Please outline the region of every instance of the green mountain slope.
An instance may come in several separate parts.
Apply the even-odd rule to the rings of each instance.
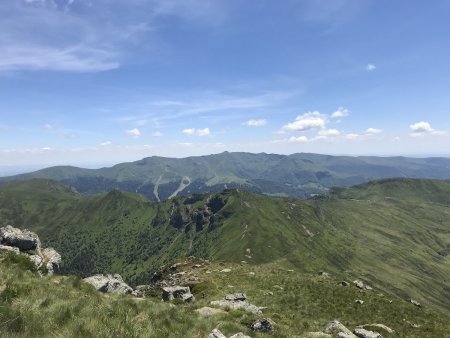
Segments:
[[[53,167],[26,174],[1,178],[0,183],[34,178],[51,179],[74,187],[83,194],[92,195],[116,189],[144,194],[152,201],[164,200],[174,195],[187,195],[193,193],[217,192],[226,188],[242,188],[254,192],[269,195],[302,198],[308,197],[312,194],[323,193],[329,188],[335,186],[345,187],[373,180],[394,177],[424,178],[431,179],[450,179],[450,159],[443,158],[363,157],[332,156],[304,153],[289,155],[238,153],[225,152],[220,154],[176,159],[155,156],[129,163],[122,163],[109,168],[93,169],[85,169],[73,167]]]
[[[220,299],[231,292],[244,291],[251,302],[264,308],[263,315],[275,322],[275,331],[270,337],[311,337],[308,332],[322,331],[331,320],[338,319],[352,330],[356,325],[382,323],[395,331],[391,333],[372,325],[384,338],[445,338],[450,336],[450,313],[428,307],[419,308],[404,300],[375,290],[361,290],[354,286],[344,287],[337,285],[342,280],[334,276],[328,277],[301,273],[297,271],[284,269],[274,263],[254,266],[219,262],[201,263],[199,268],[192,268],[194,262],[189,260],[178,262],[178,271],[197,279],[189,285],[197,301],[183,304],[161,302],[161,293],[157,292],[145,299],[115,294],[101,294],[75,276],[63,276],[43,277],[38,275],[33,265],[26,257],[10,253],[0,253],[0,337],[44,337],[180,337],[205,338],[216,326],[229,337],[236,332],[243,332],[254,338],[269,337],[265,333],[252,332],[250,325],[258,316],[241,310],[235,311],[229,310],[211,317],[201,317],[195,310],[210,305],[211,301]],[[227,273],[219,272],[225,268],[231,271]],[[356,299],[362,300],[363,304],[354,303]]]
[[[322,270],[362,279],[379,288],[396,294],[404,298],[414,297],[424,303],[450,309],[449,293],[450,211],[449,205],[450,181],[396,179],[373,182],[348,189],[333,189],[330,194],[310,200],[295,200],[284,198],[271,198],[239,190],[228,190],[218,193],[176,198],[153,205],[144,196],[115,190],[95,197],[83,197],[71,189],[53,181],[33,180],[0,186],[0,223],[29,228],[39,233],[45,245],[55,247],[63,256],[63,272],[84,275],[109,272],[119,272],[132,284],[146,283],[159,266],[178,257],[193,255],[198,257],[235,262],[247,261],[252,264],[276,262],[281,266],[294,267],[300,271],[312,273]]]

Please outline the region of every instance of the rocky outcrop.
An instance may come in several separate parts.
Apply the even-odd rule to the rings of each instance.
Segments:
[[[61,257],[59,253],[52,248],[41,248],[41,243],[39,237],[34,233],[28,230],[23,230],[7,225],[7,226],[0,228],[0,251],[10,251],[26,255],[34,264],[36,268],[42,273],[52,275],[59,270],[61,262]]]
[[[185,302],[190,302],[195,300],[195,299],[191,292],[189,287],[177,286],[170,286],[168,287],[163,287],[162,290],[163,292],[162,297],[164,301],[170,301],[174,299],[180,299],[184,301]]]
[[[387,326],[383,324],[379,324],[376,323],[372,324],[368,324],[360,325],[356,328],[365,328],[367,327],[380,329],[386,331],[388,333],[394,333],[394,330]]]
[[[259,332],[267,333],[271,333],[274,331],[274,327],[275,323],[269,319],[267,318],[261,318],[259,319],[258,319],[251,324],[251,327],[254,331]]]
[[[17,228],[12,227],[10,224],[5,227],[0,228],[0,242],[1,244],[18,248],[21,251],[25,251],[38,250],[40,247],[40,240],[36,234],[26,229],[22,230]]]
[[[364,289],[364,283],[360,280],[357,280],[353,281],[353,284],[357,287],[361,289]]]
[[[332,321],[333,322],[328,323],[325,329],[325,333],[331,334],[333,337],[340,338],[356,338],[356,336],[346,327],[343,324],[336,320]]]
[[[361,328],[356,328],[354,331],[355,335],[360,338],[384,338],[377,332],[371,331]]]
[[[228,338],[251,338],[250,336],[246,335],[241,332],[238,333],[233,335]]]
[[[133,291],[133,289],[123,281],[122,277],[118,274],[110,275],[103,275],[100,274],[85,278],[82,280],[87,283],[92,285],[98,291],[106,293],[110,293],[131,294]]]
[[[234,294],[226,295],[223,300],[213,301],[209,304],[223,308],[228,308],[232,310],[243,309],[246,311],[256,314],[260,314],[262,313],[259,307],[248,302],[245,293],[238,293]]]
[[[41,254],[43,258],[47,272],[49,275],[53,275],[59,269],[61,262],[62,261],[61,256],[57,251],[52,248],[46,248],[41,250]]]
[[[5,245],[0,245],[0,251],[9,251],[13,252],[18,253],[20,252],[19,248]]]

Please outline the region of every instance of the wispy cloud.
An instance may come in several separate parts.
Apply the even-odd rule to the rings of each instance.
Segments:
[[[137,128],[132,128],[134,129],[126,130],[126,132],[125,132],[127,136],[129,136],[133,138],[137,138],[141,136],[141,131]]]
[[[366,70],[371,72],[372,71],[376,70],[377,67],[373,64],[367,64],[366,69]]]
[[[141,46],[141,38],[159,34],[157,20],[161,17],[173,16],[188,20],[211,20],[210,24],[218,22],[219,6],[209,1],[195,0],[151,0],[147,1],[135,0],[126,1],[122,0],[113,1],[105,0],[3,0],[0,4],[0,72],[11,71],[36,70],[83,72],[99,72],[119,68],[132,46]],[[147,40],[154,44],[156,39]]]
[[[348,116],[350,114],[350,110],[347,109],[343,107],[339,107],[336,111],[331,114],[331,117],[334,118],[340,118]]]
[[[245,124],[248,126],[254,127],[258,127],[265,126],[267,124],[267,120],[265,119],[250,119],[252,120],[248,120]]]
[[[199,129],[193,128],[187,128],[182,130],[183,133],[188,135],[205,136],[209,136],[210,134],[210,129],[208,128]]]

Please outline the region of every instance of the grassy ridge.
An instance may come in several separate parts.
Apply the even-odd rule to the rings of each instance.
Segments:
[[[251,302],[259,306],[268,307],[262,312],[276,323],[274,337],[304,337],[307,332],[322,331],[329,320],[338,319],[350,328],[363,324],[382,323],[395,330],[394,335],[380,331],[385,338],[398,338],[409,337],[422,338],[449,337],[450,327],[450,315],[430,308],[418,308],[404,300],[381,293],[377,290],[361,291],[354,286],[342,287],[336,285],[340,279],[300,273],[296,271],[289,272],[275,263],[255,266],[217,262],[212,262],[194,270],[191,263],[180,268],[189,275],[198,277],[200,281],[190,286],[196,298],[195,303],[174,305],[161,302],[159,295],[154,298],[136,299],[129,296],[105,295],[97,292],[90,286],[81,282],[80,277],[66,276],[38,277],[25,257],[9,254],[0,254],[0,336],[7,338],[60,337],[188,337],[205,338],[211,330],[217,327],[228,336],[237,332],[243,332],[255,338],[267,337],[267,334],[259,334],[251,331],[249,325],[258,316],[240,311],[228,311],[223,314],[207,318],[196,315],[195,309],[205,306],[231,292],[245,291]],[[418,324],[419,328],[411,328],[408,322]],[[225,268],[232,269],[229,273],[218,272]],[[356,299],[364,300],[364,304],[355,304]]]
[[[313,273],[322,270],[330,271],[338,275],[350,274],[354,278],[360,278],[381,289],[405,298],[416,298],[424,304],[450,310],[450,302],[448,298],[450,265],[447,255],[450,251],[450,210],[447,205],[450,194],[450,181],[394,180],[379,181],[348,189],[333,190],[330,194],[320,198],[304,201],[281,198],[270,198],[240,190],[231,190],[209,195],[196,195],[153,204],[140,195],[117,191],[91,198],[83,198],[68,188],[54,182],[38,180],[7,185],[0,188],[0,222],[31,228],[39,233],[46,245],[53,246],[63,254],[63,272],[85,275],[100,272],[120,272],[130,284],[146,283],[155,269],[165,263],[177,258],[190,255],[239,263],[244,259],[251,264],[266,264],[276,261],[280,266],[293,267],[299,271]]]

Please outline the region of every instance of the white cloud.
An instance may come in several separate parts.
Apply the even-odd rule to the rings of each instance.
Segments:
[[[112,145],[112,141],[104,141],[106,142],[101,142],[100,145],[103,146],[108,146]]]
[[[267,120],[265,119],[250,119],[252,120],[248,120],[246,123],[247,126],[257,127],[264,126],[267,124]]]
[[[137,138],[141,136],[141,133],[139,129],[137,128],[132,128],[134,129],[126,130],[126,135],[127,135],[133,138]]]
[[[46,151],[52,150],[51,149],[51,147],[42,147],[41,150]]]
[[[340,107],[336,110],[338,111],[333,112],[331,115],[332,118],[340,118],[348,116],[350,113],[351,112],[347,109],[343,107]]]
[[[357,140],[360,136],[360,135],[353,133],[348,133],[350,134],[346,134],[344,137],[345,139],[350,140]]]
[[[206,136],[210,135],[210,129],[208,128],[201,129],[189,128],[185,128],[187,129],[183,129],[182,132],[188,135]]]
[[[194,135],[196,130],[194,129],[196,128],[185,128],[187,129],[183,129],[182,132],[189,135]]]
[[[369,128],[366,130],[366,134],[378,134],[382,132],[382,130],[380,129],[373,128]]]
[[[154,131],[156,132],[152,132],[151,135],[155,137],[162,137],[164,134],[163,133],[159,131]]]
[[[434,130],[428,122],[420,121],[422,122],[413,123],[415,124],[410,125],[410,129],[411,129],[413,133],[430,133],[434,131]]]
[[[320,130],[318,134],[320,136],[331,137],[338,136],[340,135],[340,131],[336,129],[323,129],[325,130]]]
[[[370,63],[366,66],[366,70],[369,71],[373,71],[377,68],[374,64],[370,64]]]
[[[210,135],[210,131],[209,128],[205,128],[203,129],[198,129],[196,133],[197,133],[198,136],[206,136]]]
[[[324,115],[317,111],[309,112],[302,115],[297,116],[296,120],[283,126],[281,130],[288,131],[306,131],[316,129],[320,129],[325,128],[326,123],[326,119]]]
[[[293,136],[288,139],[289,144],[290,143],[303,143],[308,142],[308,138],[306,136],[302,136],[296,137]]]

